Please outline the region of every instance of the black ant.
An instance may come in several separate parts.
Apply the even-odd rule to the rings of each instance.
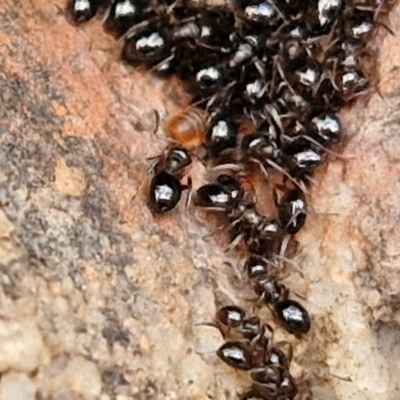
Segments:
[[[163,28],[161,22],[157,22],[135,26],[132,30],[127,32],[122,50],[122,59],[128,63],[135,66],[140,65],[151,67],[156,65],[170,56],[172,50],[171,39],[167,30]]]
[[[237,179],[224,174],[217,177],[215,182],[200,187],[194,195],[193,200],[194,205],[200,207],[213,211],[218,211],[226,216],[230,226],[231,240],[230,248],[234,248],[243,240],[248,250],[252,253],[263,255],[270,255],[277,251],[284,233],[278,222],[272,218],[257,211],[255,207],[255,202],[254,198],[250,199],[249,193],[246,193]]]
[[[238,128],[237,124],[227,115],[220,113],[212,116],[209,122],[208,130],[206,136],[206,140],[205,144],[208,150],[211,157],[215,158],[220,156],[224,152],[229,149],[235,148],[237,144]]]
[[[175,147],[166,152],[166,154],[162,155],[151,169],[155,172],[155,174],[150,183],[149,195],[149,206],[152,211],[156,213],[163,213],[169,211],[175,207],[179,201],[181,197],[182,190],[187,188],[187,186],[182,185],[180,181],[183,175],[184,169],[191,164],[191,157],[185,148]]]
[[[89,21],[96,15],[100,8],[103,2],[102,0],[69,0],[67,4],[66,11],[66,17],[71,23],[76,25],[84,23]]]
[[[249,372],[251,378],[256,386],[264,387],[263,392],[271,395],[288,396],[294,395],[297,391],[295,383],[289,372],[289,368],[292,357],[292,349],[289,345],[289,353],[285,354],[280,347],[287,342],[274,344],[272,337],[265,336],[266,328],[273,334],[272,328],[265,324],[261,323],[260,319],[256,316],[247,317],[245,311],[236,305],[231,305],[223,307],[217,311],[214,322],[209,324],[218,328],[225,339],[227,337],[235,339],[226,341],[218,350],[217,354],[219,358],[231,367]]]
[[[276,190],[274,192],[274,200],[278,210],[279,218],[282,227],[291,235],[298,233],[305,223],[307,216],[307,203],[304,194],[300,190],[296,189],[288,190],[279,200]]]
[[[271,369],[269,374],[272,378],[266,380],[268,383],[255,383],[244,393],[239,396],[239,400],[293,400],[298,392],[297,386],[292,376],[287,372],[279,373],[275,370]]]
[[[104,22],[104,26],[105,30],[117,38],[121,36],[127,32],[134,24],[139,22],[142,18],[143,11],[144,5],[141,0],[114,0],[109,8]]]
[[[306,309],[296,301],[288,299],[289,291],[285,286],[277,281],[277,272],[267,263],[262,258],[251,256],[245,264],[245,269],[249,282],[251,283],[255,293],[259,296],[259,301],[263,302],[270,307],[279,321],[285,328],[288,332],[297,336],[308,332],[311,324],[309,315]]]
[[[210,211],[217,211],[226,213],[234,209],[242,200],[243,194],[243,190],[241,185],[237,179],[227,174],[221,174],[216,178],[215,182],[204,185],[197,190],[193,197],[193,203],[195,206],[204,208]]]

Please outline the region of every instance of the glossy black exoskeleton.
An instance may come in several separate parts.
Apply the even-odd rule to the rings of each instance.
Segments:
[[[114,0],[108,12],[107,18],[104,23],[104,27],[107,32],[111,33],[114,37],[120,37],[129,30],[135,23],[139,22],[142,16],[143,5],[141,0]]]
[[[270,255],[276,250],[282,236],[282,231],[278,223],[273,219],[258,212],[255,207],[254,200],[249,198],[249,193],[244,192],[239,181],[228,175],[223,174],[218,177],[215,182],[203,186],[194,194],[193,202],[195,206],[202,207],[212,211],[222,212],[228,218],[231,238],[232,242],[230,246],[234,247],[242,241],[244,242],[250,252],[262,255]]]
[[[252,353],[251,348],[248,343],[243,342],[239,341],[229,341],[225,343],[218,349],[217,354],[220,359],[230,366],[236,369],[244,370],[248,371],[252,369],[254,365],[253,362],[253,357]]]
[[[191,164],[191,158],[186,149],[176,147],[169,150],[166,155],[162,156],[158,161],[154,167],[155,175],[151,180],[149,192],[149,206],[152,211],[156,213],[163,213],[169,211],[175,207],[181,198],[182,190],[187,188],[181,184],[180,180],[182,177],[184,169]]]
[[[148,25],[131,32],[125,39],[122,51],[122,59],[128,63],[134,65],[138,65],[153,66],[167,58],[171,55],[171,48],[170,39],[166,31],[155,26]]]
[[[277,221],[265,215],[259,214],[255,209],[252,216],[250,212],[250,217],[254,217],[256,212],[261,216],[259,223],[255,224],[248,230],[244,232],[244,242],[249,252],[258,255],[269,257],[278,252],[280,247],[282,236],[282,230]],[[243,217],[246,219],[249,217],[249,213]]]
[[[268,84],[272,69],[265,63],[258,60],[254,60],[242,66],[239,71],[229,71],[228,73],[232,76],[234,80],[229,92],[227,108],[229,108],[231,114],[236,116],[243,115],[251,119],[254,115],[256,120],[260,112],[264,111],[264,106],[268,99]]]
[[[252,281],[264,276],[268,276],[272,277],[277,275],[278,271],[277,267],[272,263],[270,261],[258,256],[252,255],[247,258],[244,267],[245,273],[247,278]]]
[[[257,53],[262,47],[265,40],[262,36],[252,35],[247,35],[234,43],[234,47],[232,52],[229,57],[228,64],[229,71],[230,70],[241,67],[247,62],[253,59]]]
[[[244,191],[242,187],[242,186],[238,180],[230,175],[226,174],[221,174],[216,178],[216,182],[221,185],[226,189],[229,191],[232,201],[232,202],[236,207],[242,200],[244,195]]]
[[[282,380],[279,387],[279,394],[284,398],[292,399],[297,395],[298,391],[296,384],[292,376],[287,372],[283,375]]]
[[[219,154],[225,150],[235,148],[237,142],[238,128],[235,122],[227,115],[220,114],[213,117],[209,123],[208,130],[206,136],[206,145],[212,157],[218,157]]]
[[[289,344],[289,349],[288,354],[285,354],[282,350],[282,349],[275,346],[270,347],[265,360],[266,364],[279,369],[282,371],[288,370],[292,359],[293,353],[292,345],[291,347]]]
[[[270,307],[280,322],[285,328],[289,332],[296,335],[307,333],[310,328],[310,318],[305,308],[295,301],[288,299],[289,292],[287,288],[277,280],[279,271],[271,261],[258,257],[251,256],[247,261],[245,265],[245,269],[247,277],[252,285],[254,291],[264,303]],[[276,354],[268,353],[270,358],[268,363],[276,363],[281,364],[280,360],[283,353],[277,350]]]
[[[281,374],[278,373],[276,374],[282,376],[278,385],[258,384],[254,382],[253,386],[239,397],[240,400],[293,400],[297,393],[297,388],[293,378],[291,377],[289,373]]]
[[[202,96],[208,96],[214,93],[223,86],[224,81],[224,77],[223,70],[221,66],[215,63],[209,63],[195,71],[193,76],[192,81],[193,92]]]
[[[269,257],[278,250],[282,236],[279,224],[273,219],[268,216],[261,213],[255,208],[255,204],[246,200],[244,195],[244,200],[240,203],[227,214],[230,222],[231,247],[243,241],[249,252],[258,255]]]
[[[302,87],[309,88],[315,86],[319,82],[321,71],[320,73],[320,68],[317,62],[311,59],[307,59],[301,67],[294,71],[294,81],[295,85],[301,85]]]
[[[291,175],[296,177],[300,176],[301,177],[308,174],[321,164],[322,160],[322,152],[320,148],[312,144],[304,139],[300,138],[285,146],[282,151],[284,156],[282,156],[285,166]]]
[[[259,165],[263,173],[268,177],[268,169],[271,168],[281,173],[287,178],[291,180],[298,186],[304,190],[304,185],[295,179],[312,171],[321,161],[320,147],[311,145],[309,141],[305,140],[300,141],[291,139],[287,142],[281,142],[287,135],[282,135],[277,139],[270,139],[262,133],[257,133],[245,136],[241,144],[242,154],[242,160],[245,162],[253,162]]]
[[[195,15],[185,16],[183,17],[179,15],[177,18],[178,23],[171,27],[171,36],[172,40],[177,41],[182,41],[183,43],[186,41],[197,39],[201,36],[201,29],[199,25],[198,20]]]
[[[297,387],[293,378],[290,374],[286,371],[281,374],[276,370],[272,369],[276,373],[275,382],[271,382],[270,384],[260,382],[259,389],[267,399],[281,399],[288,400],[292,399],[296,396],[297,392]],[[273,375],[271,370],[270,375]]]
[[[286,15],[294,17],[301,17],[306,10],[308,5],[308,3],[303,0],[285,0],[279,3],[279,7],[281,11],[285,12]]]
[[[234,20],[232,12],[222,9],[210,9],[206,7],[197,10],[196,14],[194,8],[185,9],[185,17],[175,15],[175,19],[180,22],[173,26],[171,34],[174,40],[186,41],[186,44],[194,51],[200,52],[206,49],[217,51],[223,53],[227,53],[231,44],[228,36],[234,31]]]
[[[268,364],[267,364],[259,368],[253,369],[250,373],[251,378],[255,382],[263,385],[267,385],[269,390],[271,394],[274,393],[278,393],[280,385],[282,381],[282,372],[280,369]]]
[[[256,400],[260,399],[275,400],[275,399],[284,400],[293,399],[297,392],[296,384],[292,376],[290,375],[289,370],[292,354],[292,349],[290,345],[290,353],[287,355],[279,348],[275,346],[271,343],[265,350],[264,358],[263,362],[250,370],[250,375],[254,383],[250,390],[243,394],[240,399]]]
[[[322,34],[327,34],[332,28],[337,20],[342,8],[343,4],[343,0],[310,0],[307,15],[310,25],[309,29],[314,32],[316,37]]]
[[[193,199],[194,206],[205,208],[210,211],[218,211],[225,212],[230,209],[234,207],[236,202],[232,198],[229,190],[222,185],[218,183],[212,183],[201,186],[196,192]]]
[[[263,353],[269,343],[269,339],[265,335],[265,330],[266,326],[271,332],[271,329],[268,325],[262,324],[260,318],[256,316],[246,317],[245,311],[241,308],[235,305],[231,305],[220,308],[217,312],[213,323],[208,324],[219,329],[223,337],[242,341],[246,339],[252,342],[251,348],[254,355],[257,355],[257,359],[263,358]]]
[[[362,71],[355,69],[347,69],[339,72],[336,76],[336,84],[339,89],[339,93],[345,100],[349,101],[355,98],[364,92],[368,87],[368,81],[362,72]]]
[[[288,299],[289,291],[283,284],[281,284],[273,277],[266,275],[253,280],[253,289],[263,302],[272,309],[276,317],[288,332],[297,336],[308,332],[311,324],[309,315],[306,309],[296,301]]]
[[[239,396],[239,400],[268,400],[271,398],[269,397],[265,397],[262,392],[261,392],[255,387],[249,390]]]
[[[324,66],[325,71],[329,71],[329,74],[334,82],[336,77],[337,72],[345,70],[359,69],[361,66],[361,62],[363,59],[363,48],[360,43],[356,42],[350,38],[347,38],[337,44],[327,51]]]
[[[361,41],[367,41],[372,34],[374,29],[374,14],[371,12],[363,12],[354,10],[351,16],[343,21],[344,25],[344,32],[346,37],[358,42]]]
[[[280,15],[275,5],[272,1],[266,0],[257,0],[245,1],[237,0],[237,15],[246,23],[251,26],[260,27],[272,27],[276,25],[280,19]]]
[[[257,163],[261,163],[263,167],[267,166],[269,161],[275,161],[279,159],[281,154],[277,141],[272,140],[267,136],[259,131],[255,133],[251,134],[244,137],[241,143],[241,148],[245,157],[246,158]]]
[[[299,190],[293,189],[284,194],[277,204],[278,212],[281,225],[289,234],[293,235],[299,232],[300,229],[304,226],[307,216],[307,205],[305,197],[303,193]]]
[[[179,180],[175,176],[165,172],[161,172],[156,174],[152,180],[150,186],[150,207],[153,212],[158,213],[163,213],[169,211],[175,207],[179,201],[181,197],[182,190],[182,186]]]
[[[69,0],[66,9],[66,16],[69,21],[73,24],[81,24],[87,22],[94,17],[97,13],[101,5],[102,0]]]
[[[303,59],[308,56],[312,48],[312,44],[308,44],[306,41],[309,36],[309,33],[305,25],[296,21],[295,23],[290,24],[286,27],[285,27],[280,31],[274,32],[270,41],[276,45],[279,50],[278,53],[281,59],[281,64],[286,65],[286,63],[296,60]]]
[[[215,318],[218,324],[221,324],[228,328],[236,328],[242,325],[246,315],[245,311],[240,307],[233,305],[229,305],[231,306],[226,306],[219,309],[216,314]]]
[[[159,160],[155,167],[156,172],[158,170],[162,170],[172,175],[181,176],[183,169],[187,167],[191,164],[192,160],[190,155],[186,149],[181,147],[174,147],[167,151],[166,155]]]
[[[267,304],[274,304],[280,300],[285,293],[286,288],[275,279],[277,278],[266,275],[258,277],[255,281],[254,279],[253,288],[256,294]]]
[[[233,13],[222,8],[209,9],[208,7],[200,10],[197,21],[200,30],[200,34],[195,43],[201,48],[215,50],[222,53],[228,53],[231,45],[230,36],[235,29],[235,21]]]
[[[290,85],[290,94],[299,96],[308,101],[312,101],[315,96],[315,92],[321,78],[321,66],[317,60],[309,56],[302,55],[290,61],[284,61],[284,63],[281,67],[287,84]]]
[[[260,77],[255,76],[248,79],[245,83],[242,94],[244,100],[249,103],[253,105],[253,106],[262,101],[266,93],[267,87],[264,80]]]
[[[266,327],[273,334],[273,329],[267,325],[263,325],[257,316],[253,316],[246,318],[245,313],[240,307],[234,306],[228,306],[222,308],[217,312],[213,326],[218,327],[225,339],[228,336],[231,340],[226,342],[218,349],[217,354],[225,363],[234,368],[248,371],[254,382],[253,391],[253,396],[257,393],[267,399],[288,399],[295,395],[297,391],[295,383],[289,372],[289,368],[292,357],[292,348],[289,344],[289,352],[286,354],[280,346],[274,344],[271,337],[266,337]],[[257,392],[258,387],[263,389]],[[248,391],[246,396],[250,395]],[[242,397],[247,398],[251,399],[251,397]],[[285,343],[280,343],[281,346]]]
[[[341,137],[342,133],[342,126],[340,121],[336,114],[332,112],[325,112],[312,118],[311,123],[311,136],[320,143],[325,146],[334,143],[338,142]]]
[[[309,333],[311,323],[309,315],[306,309],[302,305],[297,302],[293,300],[287,299],[283,299],[277,302],[272,306],[276,315],[279,320],[289,333],[296,335]]]
[[[211,211],[219,211],[227,213],[234,209],[241,200],[243,195],[243,190],[240,184],[236,179],[229,175],[221,174],[216,178],[215,182],[204,185],[197,190],[193,200],[195,206],[205,208]]]
[[[253,342],[253,346],[255,351],[259,351],[266,348],[268,344],[269,339],[264,336],[265,332],[265,326],[270,330],[272,329],[268,326],[262,324],[260,318],[256,316],[252,316],[244,320],[241,325],[236,328],[237,332],[245,338]]]

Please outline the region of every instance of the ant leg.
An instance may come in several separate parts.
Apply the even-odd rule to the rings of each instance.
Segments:
[[[243,272],[238,265],[238,263],[233,263],[227,260],[226,260],[222,263],[225,264],[232,268],[235,274],[239,281],[244,282],[246,282],[246,279]]]
[[[185,208],[188,208],[193,205],[193,200],[194,192],[192,189],[192,181],[191,177],[189,177],[190,181],[188,183],[188,188],[187,186],[188,191],[187,200],[186,198]]]
[[[284,346],[287,346],[288,348],[287,354],[285,354],[286,360],[287,365],[290,365],[291,362],[293,357],[293,347],[291,343],[285,340],[281,341],[280,341],[275,344],[275,347],[279,349]]]
[[[224,164],[220,164],[216,166],[212,167],[212,171],[222,171],[226,170],[236,172],[241,172],[243,169],[243,165],[241,164],[228,163]]]
[[[218,323],[217,325],[215,322],[197,322],[199,323],[194,323],[193,326],[209,326],[213,327],[217,329],[219,329]]]
[[[270,336],[269,340],[271,344],[274,342],[274,329],[268,324],[263,324],[264,328],[268,328],[266,329],[270,332]]]
[[[312,185],[317,186],[318,184],[318,182],[309,175],[305,175],[305,177]],[[306,191],[305,193],[307,193]]]
[[[294,178],[283,168],[273,161],[268,159],[266,159],[266,161],[268,164],[279,172],[280,172],[291,181],[301,190],[305,193],[307,193],[307,190],[304,184],[303,183],[298,181]]]
[[[155,122],[154,127],[155,125],[155,127],[152,133],[153,135],[157,136],[160,125],[161,118],[159,113],[158,110],[154,109],[153,110]]]
[[[273,201],[274,203],[277,208],[279,207],[279,201],[278,194],[275,186],[273,189],[272,195],[273,199]]]
[[[260,256],[260,259],[267,264],[278,270],[279,270],[279,268],[276,264],[264,257]]]
[[[224,251],[224,253],[228,253],[232,251],[232,250],[236,248],[243,239],[243,234],[238,234],[231,242],[228,246]]]
[[[291,290],[291,294],[292,293],[298,297],[299,298],[303,300],[307,300],[306,296],[300,293],[295,290]]]
[[[145,27],[149,25],[149,21],[147,20],[134,25],[125,33],[124,37],[127,38],[128,38],[134,35],[137,31],[143,27]]]
[[[304,214],[307,216],[307,212],[306,212],[303,210],[297,210],[295,214],[292,216],[288,222],[285,227],[286,228],[292,224],[299,215]]]
[[[259,165],[259,167],[261,171],[267,180],[269,179],[269,174],[263,163],[261,161],[254,158],[251,158],[251,161]]]
[[[212,232],[205,235],[200,238],[203,240],[207,240],[207,239],[212,237],[221,231],[226,229],[226,227],[225,225],[221,225],[214,229]]]
[[[278,59],[277,58],[274,60],[278,60],[276,62],[276,67],[279,73],[279,74],[284,82],[287,86],[293,95],[297,95],[297,94],[293,87],[288,82],[281,65]]]
[[[280,259],[280,260],[289,264],[293,266],[296,271],[303,277],[304,277],[304,273],[303,272],[300,268],[298,264],[292,260],[289,259],[283,256],[279,255],[275,255],[276,258]]]
[[[151,161],[151,162],[148,168],[148,173],[153,175],[156,172],[158,163],[159,163],[161,158],[163,154],[159,154],[154,156],[148,157],[146,159],[147,161]]]
[[[282,133],[284,130],[282,123],[281,118],[278,113],[274,106],[270,105],[272,104],[269,104],[265,105],[265,107],[268,112],[268,113],[272,118],[272,119],[276,124]]]
[[[187,183],[185,185],[181,185],[183,191],[184,190],[190,190],[191,192],[192,186],[192,179],[189,175],[187,178]]]
[[[224,340],[228,337],[231,330],[229,327],[225,327],[225,329],[223,329],[224,327],[215,322],[200,322],[198,323],[194,323],[193,327],[194,326],[209,326],[213,328],[218,329],[221,335]]]
[[[327,153],[332,155],[340,159],[346,160],[354,160],[355,158],[355,156],[344,156],[338,153],[331,150],[324,146],[320,143],[311,137],[307,135],[301,135],[301,137],[307,140],[323,150]]]
[[[265,303],[264,298],[265,300],[265,294],[263,293],[256,299],[249,299],[247,300],[252,301],[256,300],[252,308],[252,312],[257,315],[259,311]]]

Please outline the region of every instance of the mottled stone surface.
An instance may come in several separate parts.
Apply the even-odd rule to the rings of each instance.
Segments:
[[[175,82],[164,82],[124,66],[118,60],[119,45],[103,33],[98,20],[79,30],[68,25],[64,20],[61,0],[3,0],[0,12],[0,374],[0,399],[27,400],[33,399],[168,400],[234,399],[237,391],[248,383],[244,376],[219,363],[214,352],[222,341],[216,329],[194,324],[210,320],[219,305],[234,302],[251,309],[251,292],[236,274],[240,259],[223,253],[224,236],[203,239],[217,222],[180,204],[176,211],[155,219],[146,206],[147,158],[161,151],[166,143],[152,135],[155,127],[154,109],[163,118],[189,100]],[[314,316],[311,334],[301,341],[291,338],[295,349],[293,373],[311,380],[315,400],[399,400],[400,336],[400,240],[398,199],[400,192],[400,40],[382,33],[379,62],[380,94],[342,114],[347,133],[343,154],[348,160],[331,158],[315,177],[318,183],[310,193],[313,210],[299,239],[298,266],[286,279]],[[390,15],[392,28],[400,35],[400,7]],[[201,180],[203,168],[197,163],[191,172],[195,182]],[[266,320],[272,321],[268,310],[260,311]],[[278,328],[276,336],[288,339]]]

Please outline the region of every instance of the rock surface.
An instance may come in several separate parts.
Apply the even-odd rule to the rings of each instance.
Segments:
[[[237,391],[248,383],[244,376],[219,363],[214,352],[222,341],[215,329],[195,324],[210,320],[219,305],[234,302],[250,310],[249,291],[235,273],[241,260],[234,254],[228,256],[223,253],[224,237],[204,238],[213,228],[206,215],[186,209],[184,203],[168,215],[154,218],[146,206],[147,158],[159,153],[166,144],[152,135],[155,127],[154,109],[162,118],[189,101],[176,82],[164,82],[122,65],[118,60],[119,45],[103,33],[98,20],[78,30],[65,23],[62,1],[29,0],[19,1],[3,0],[0,16],[0,373],[0,399],[177,400],[234,399]],[[292,339],[295,351],[294,373],[310,380],[315,400],[396,400],[400,398],[398,375],[400,355],[400,240],[398,198],[400,191],[400,41],[382,32],[377,39],[380,47],[379,66],[381,96],[374,94],[368,103],[362,102],[342,114],[346,131],[345,160],[332,157],[315,176],[317,182],[310,194],[313,210],[302,233],[296,261],[299,267],[286,279],[293,290],[307,298],[303,302],[313,316],[311,335],[302,340]],[[400,36],[400,6],[390,16],[392,29]],[[196,164],[192,172],[195,181],[201,179],[202,167]],[[260,311],[266,320],[272,320],[267,310]]]

